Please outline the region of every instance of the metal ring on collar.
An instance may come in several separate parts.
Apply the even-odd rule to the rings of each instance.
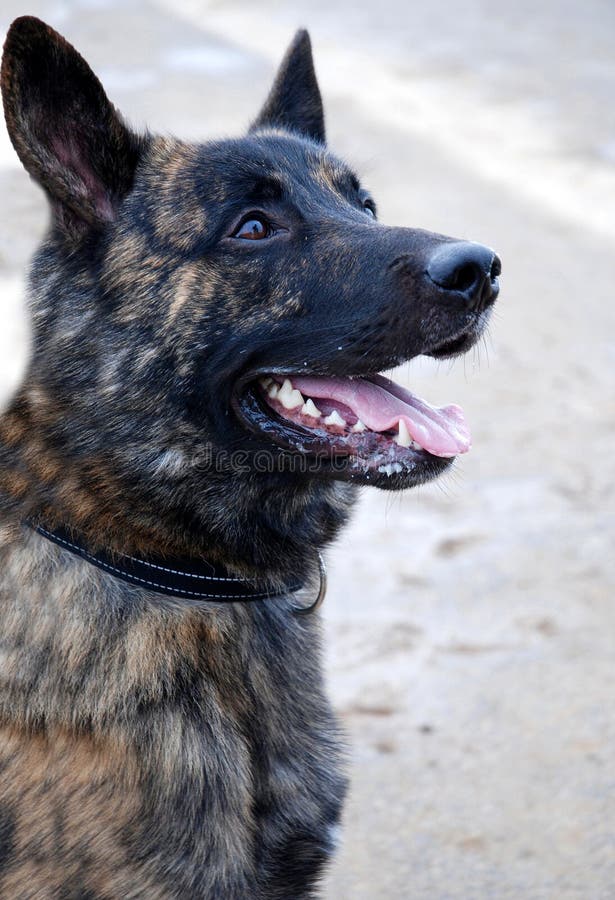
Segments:
[[[322,604],[325,598],[327,587],[327,573],[325,563],[321,553],[318,553],[319,575],[320,581],[318,593],[313,603],[305,607],[294,607],[292,611],[298,615],[306,615],[315,612]]]

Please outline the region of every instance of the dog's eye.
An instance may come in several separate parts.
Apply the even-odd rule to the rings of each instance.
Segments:
[[[232,237],[249,240],[261,240],[270,237],[274,230],[270,222],[263,217],[252,214],[241,223],[233,233]]]
[[[370,198],[363,199],[363,208],[372,218],[376,219],[376,209],[374,201]]]

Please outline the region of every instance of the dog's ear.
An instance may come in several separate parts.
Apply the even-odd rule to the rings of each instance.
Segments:
[[[309,35],[306,30],[299,30],[290,45],[280,66],[272,88],[263,108],[251,127],[251,131],[266,127],[277,127],[299,132],[321,143],[325,144],[325,128],[323,106],[314,66]]]
[[[26,170],[47,191],[58,223],[70,232],[81,233],[90,226],[101,227],[114,219],[119,202],[131,187],[142,141],[131,133],[107,98],[99,81],[85,61],[66,40],[43,22],[33,17],[21,17],[14,21],[7,35],[2,62],[1,83],[5,117],[9,136]]]

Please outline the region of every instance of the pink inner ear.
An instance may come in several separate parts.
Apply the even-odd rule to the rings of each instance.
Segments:
[[[94,208],[99,219],[109,222],[115,220],[115,210],[104,184],[99,180],[86,159],[84,154],[72,135],[64,135],[52,138],[51,145],[52,151],[63,168],[68,170],[68,174],[75,176],[83,184],[83,190],[79,192],[85,197]]]

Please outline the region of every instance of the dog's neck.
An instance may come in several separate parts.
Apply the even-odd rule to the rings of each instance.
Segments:
[[[213,605],[206,610],[173,602],[153,602],[151,593],[108,577],[104,572],[65,552],[32,529],[8,524],[0,515],[0,595],[3,613],[3,691],[0,700],[0,719],[26,727],[52,726],[85,728],[99,733],[108,732],[121,715],[126,695],[132,691],[161,703],[161,684],[170,683],[186,667],[206,669],[206,661],[212,656],[224,658],[223,646],[236,653],[245,641],[257,640],[259,635],[305,632],[310,644],[317,643],[317,618],[292,615],[293,598],[281,598],[270,603]],[[152,727],[145,730],[162,746],[169,735]]]
[[[177,556],[206,559],[227,569],[230,574],[270,584],[276,589],[305,579],[313,570],[317,552],[331,541],[345,521],[356,491],[346,485],[305,480],[276,484],[257,476],[201,475],[198,485],[176,484],[176,497],[167,489],[159,496],[145,485],[117,477],[109,460],[76,454],[66,457],[46,426],[44,411],[33,409],[23,394],[0,419],[0,505],[14,523],[32,519],[43,522],[48,529],[67,528],[81,535],[90,550],[150,557]]]
[[[162,557],[145,558],[119,553],[112,554],[103,550],[95,552],[78,536],[72,531],[64,528],[48,529],[41,522],[27,521],[26,525],[66,552],[105,572],[113,578],[162,596],[173,597],[176,602],[202,606],[213,603],[272,601],[295,593],[305,586],[302,580],[296,580],[277,589],[261,579],[258,583],[231,575],[224,567],[216,566],[199,557],[190,559]],[[324,565],[320,557],[321,582],[324,578]],[[307,607],[297,607],[305,612]],[[321,585],[319,598],[324,590]]]

